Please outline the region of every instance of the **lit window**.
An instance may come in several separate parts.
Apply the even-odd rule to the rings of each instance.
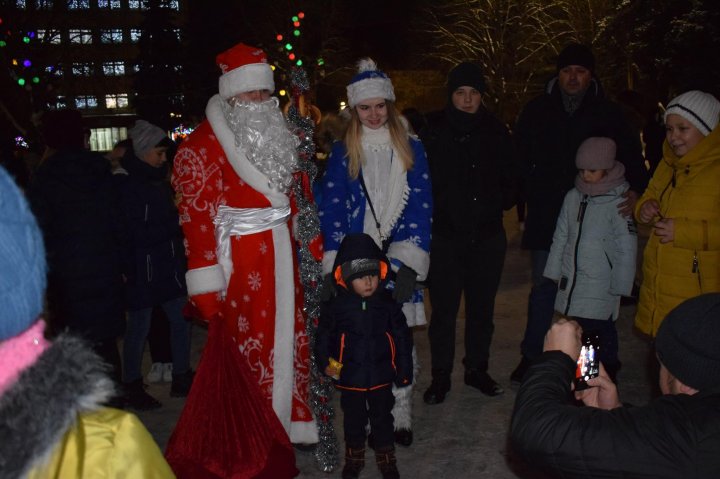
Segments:
[[[120,29],[100,29],[100,37],[101,43],[108,44],[113,43],[117,44],[118,43],[122,43],[123,39],[123,31]]]
[[[174,64],[173,69],[176,73],[182,73],[183,69],[182,65],[175,65]]]
[[[94,128],[90,130],[91,134],[90,139],[90,147],[91,151],[110,151],[118,141],[127,139],[127,127],[108,127],[106,128]]]
[[[132,9],[140,9],[143,2],[140,0],[129,0],[128,5],[129,8]]]
[[[59,31],[55,30],[49,30],[41,29],[37,31],[37,38],[42,42],[52,44],[61,44],[61,36]]]
[[[140,67],[139,63],[134,63],[132,67],[134,73],[138,73],[140,71]]]
[[[86,95],[75,96],[75,107],[78,109],[82,109],[97,108],[98,104],[97,105],[97,100],[96,96]]]
[[[142,35],[142,30],[140,29],[131,29],[130,32],[130,41],[133,43],[137,43],[140,39]]]
[[[103,71],[104,75],[109,76],[119,76],[125,74],[125,68],[124,63],[120,61],[114,62],[103,62]]]
[[[92,44],[92,37],[91,30],[87,29],[70,29],[69,34],[70,42],[80,44]]]
[[[181,40],[181,29],[177,28],[175,28],[174,27],[173,32],[180,43]]]
[[[179,1],[177,0],[170,0],[169,3],[169,7],[174,10],[179,10]]]
[[[26,1],[24,0],[16,0],[15,5],[16,8],[19,9],[25,9],[26,7]]]
[[[98,0],[98,7],[101,9],[119,9],[121,8],[120,1],[121,0]]]
[[[84,9],[90,9],[89,0],[68,0],[67,5],[69,10]]]
[[[53,4],[52,0],[35,0],[35,3],[36,9],[51,9],[53,5]]]
[[[92,71],[93,71],[91,63],[73,63],[72,67],[72,71],[73,75],[80,76],[88,76],[92,75]]]
[[[65,96],[58,96],[56,99],[55,107],[58,109],[67,108],[67,100]]]
[[[109,94],[105,96],[105,100],[106,108],[111,109],[123,108],[127,108],[129,104],[128,101],[128,95],[123,93],[124,94]]]

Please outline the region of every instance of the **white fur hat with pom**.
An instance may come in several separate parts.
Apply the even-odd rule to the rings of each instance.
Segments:
[[[347,87],[348,105],[352,108],[360,102],[367,99],[374,98],[381,98],[391,101],[395,100],[395,96],[393,86],[391,81],[385,73],[378,69],[376,63],[370,58],[363,58],[357,63],[358,72],[352,79],[350,83]]]

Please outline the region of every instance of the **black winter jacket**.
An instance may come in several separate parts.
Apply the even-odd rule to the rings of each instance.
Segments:
[[[315,351],[318,368],[324,372],[331,357],[343,364],[339,379],[336,383],[337,387],[345,389],[366,390],[390,386],[393,382],[400,387],[409,385],[413,382],[412,335],[402,310],[402,305],[397,303],[386,288],[387,277],[383,277],[389,270],[389,262],[372,238],[366,234],[350,234],[345,237],[338,250],[333,270],[341,277],[340,272],[343,264],[358,259],[372,259],[385,263],[378,288],[370,297],[364,298],[354,292],[351,284],[340,283],[337,287],[337,296],[323,304],[316,338]]]
[[[185,282],[186,259],[178,213],[173,200],[173,191],[167,179],[167,166],[155,168],[135,157],[131,148],[121,162],[129,175],[115,175],[121,195],[121,203],[124,216],[130,235],[126,255],[132,259],[126,272],[127,280],[127,302],[129,310],[148,308],[187,294]]]
[[[44,236],[49,268],[47,292],[51,326],[55,333],[67,327],[91,340],[103,340],[120,336],[124,330],[124,298],[122,276],[122,246],[128,239],[121,217],[118,195],[113,183],[109,162],[101,155],[83,150],[70,150],[57,152],[41,164],[28,191],[28,197]]]
[[[644,407],[621,407],[609,411],[588,407],[577,407],[571,403],[570,385],[577,365],[569,356],[559,351],[545,352],[530,369],[517,395],[511,425],[511,441],[514,450],[519,453],[530,463],[543,468],[562,478],[588,478],[707,479],[720,477],[720,388],[692,395],[667,395],[654,400]]]
[[[503,210],[511,208],[515,204],[518,173],[513,146],[508,130],[486,110],[481,107],[476,114],[469,114],[458,110],[450,104],[444,111],[429,115],[429,127],[422,132],[422,140],[427,153],[431,176],[434,207],[432,229],[433,235],[482,239],[498,234],[503,228],[502,222]]]
[[[564,109],[560,89],[555,79],[549,83],[547,92],[530,101],[522,111],[513,134],[516,144],[524,181],[523,188],[527,203],[527,211],[522,246],[528,249],[549,250],[552,242],[553,233],[565,194],[573,187],[577,169],[575,165],[576,152],[582,141],[592,136],[607,136],[613,138],[617,145],[617,160],[624,164],[626,177],[632,190],[641,195],[648,183],[648,174],[644,164],[639,136],[628,124],[619,106],[605,98],[602,89],[597,81],[593,80],[578,109],[570,116]]]

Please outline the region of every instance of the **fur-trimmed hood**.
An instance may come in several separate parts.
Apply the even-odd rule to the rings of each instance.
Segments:
[[[82,339],[63,334],[55,340],[51,347],[40,356],[36,363],[23,372],[16,383],[0,397],[0,479],[22,477],[32,468],[46,459],[66,433],[77,420],[79,414],[99,409],[114,393],[113,383],[106,373],[107,367]]]

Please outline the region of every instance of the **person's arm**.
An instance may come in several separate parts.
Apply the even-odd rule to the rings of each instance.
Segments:
[[[574,190],[572,190],[566,194],[560,213],[558,217],[548,258],[543,275],[548,278],[555,281],[559,281],[562,275],[562,261],[565,248],[568,240],[569,222],[569,212],[572,210],[571,205],[575,199]]]
[[[661,162],[656,169],[645,191],[635,205],[634,214],[637,221],[643,224],[650,224],[657,217],[656,213],[658,212],[660,207],[659,200],[663,191],[670,186],[672,175],[672,169],[665,162]]]
[[[617,295],[629,296],[631,294],[634,282],[636,266],[637,244],[637,236],[636,227],[634,221],[631,217],[623,216],[618,212],[615,214],[611,214],[611,226],[613,234],[613,242],[614,250],[610,257],[613,258],[611,274],[610,293]]]
[[[327,161],[327,168],[322,180],[321,188],[322,194],[321,202],[318,206],[319,216],[323,238],[324,250],[322,262],[322,271],[323,275],[330,273],[338,250],[342,240],[349,230],[347,204],[350,193],[348,167],[349,158],[345,156],[346,150],[342,142],[337,141],[333,144],[333,148]],[[358,214],[364,214],[363,210]]]
[[[210,320],[221,311],[220,291],[224,290],[226,286],[223,271],[217,260],[216,253],[216,244],[212,214],[217,210],[219,193],[222,189],[222,175],[219,166],[212,161],[212,153],[206,148],[196,145],[191,136],[178,150],[175,156],[172,183],[174,189],[180,196],[178,209],[186,241],[186,253],[188,260],[188,271],[186,275],[188,293],[191,301],[205,320]],[[203,133],[199,129],[195,134]]]
[[[404,314],[403,314],[401,305],[397,304],[393,304],[391,323],[391,334],[395,343],[396,353],[395,359],[397,374],[395,384],[399,387],[409,386],[413,381],[413,364],[412,355],[413,343],[412,330],[407,326],[407,322]]]
[[[395,271],[403,265],[413,270],[417,275],[417,280],[422,281],[426,279],[429,270],[430,258],[429,254],[431,230],[431,223],[433,203],[428,160],[422,144],[417,140],[411,140],[414,157],[414,164],[412,169],[407,172],[407,180],[409,191],[407,202],[397,225],[394,229],[395,233],[387,254]]]

